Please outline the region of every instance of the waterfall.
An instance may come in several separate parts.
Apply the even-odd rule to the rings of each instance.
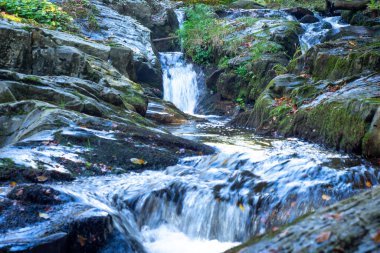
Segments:
[[[193,114],[197,104],[197,100],[199,95],[199,91],[197,79],[197,75],[192,64],[187,63],[182,52],[172,52],[170,53],[161,53],[160,58],[163,70],[163,76],[164,98],[165,100],[173,102],[179,109],[186,113]]]
[[[163,79],[164,99],[171,102],[184,112],[190,114],[194,114],[194,113],[199,95],[199,87],[197,77],[198,76],[194,68],[193,64],[187,62],[183,53],[181,52],[167,52],[163,53],[160,53],[160,59],[163,71]],[[184,11],[178,10],[175,12],[181,28],[185,19]]]

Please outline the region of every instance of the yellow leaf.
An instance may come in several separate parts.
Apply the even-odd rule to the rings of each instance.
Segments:
[[[372,238],[375,243],[380,243],[380,229]]]
[[[318,243],[321,243],[329,239],[331,235],[331,232],[329,231],[324,232],[320,233],[316,239],[317,244]]]
[[[240,210],[242,211],[246,210],[245,209],[242,203],[240,203],[239,206]]]
[[[14,187],[18,184],[17,183],[13,181],[11,182],[10,183],[10,187]]]
[[[370,181],[366,181],[366,185],[368,188],[372,187],[372,183]]]
[[[46,213],[41,213],[40,211],[39,216],[39,217],[45,219],[49,219],[50,218],[48,214]]]
[[[323,194],[322,197],[323,200],[328,201],[332,198],[331,197],[325,194]]]
[[[44,182],[48,180],[48,177],[44,176],[37,176],[37,180],[40,182]]]
[[[88,239],[80,235],[78,235],[77,238],[77,240],[81,246],[81,247],[85,246],[87,240]]]
[[[144,160],[143,159],[131,158],[130,160],[133,164],[140,165],[144,165],[148,163]]]

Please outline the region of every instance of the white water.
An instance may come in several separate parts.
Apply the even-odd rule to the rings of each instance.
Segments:
[[[150,230],[147,228],[142,231],[143,236],[146,242],[144,244],[150,253],[179,253],[177,252],[186,253],[219,253],[224,251],[237,245],[239,243],[235,243],[225,242],[223,243],[216,240],[197,239],[193,239],[189,237],[175,228],[167,225],[163,225],[156,229]]]
[[[196,107],[199,94],[199,89],[197,79],[197,74],[192,64],[187,63],[182,52],[171,52],[169,53],[160,53],[160,58],[163,70],[163,79],[164,95],[164,99],[171,102],[184,112],[189,114],[193,114]]]
[[[301,25],[305,31],[300,37],[301,50],[304,53],[313,46],[318,44],[322,42],[323,39],[326,35],[331,29],[338,29],[342,27],[348,26],[348,24],[343,23],[341,18],[340,16],[323,18],[320,16],[316,14],[315,16],[320,20],[319,22],[308,24],[302,24],[301,22]],[[332,26],[330,27],[326,26],[326,24]]]

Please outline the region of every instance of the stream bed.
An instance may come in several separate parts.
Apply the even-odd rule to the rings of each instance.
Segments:
[[[178,165],[169,167],[161,171],[132,172],[127,174],[77,179],[75,182],[52,186],[57,189],[75,196],[81,201],[111,213],[118,228],[135,237],[144,247],[146,251],[151,253],[190,252],[222,252],[254,236],[279,227],[294,220],[300,216],[358,193],[372,185],[378,184],[380,177],[379,170],[360,158],[339,153],[295,139],[269,139],[254,135],[250,132],[226,127],[225,121],[211,116],[208,123],[190,123],[185,125],[168,127],[170,131],[176,135],[202,142],[214,147],[218,151],[215,155],[201,156],[182,159]],[[114,247],[110,252],[118,252]]]

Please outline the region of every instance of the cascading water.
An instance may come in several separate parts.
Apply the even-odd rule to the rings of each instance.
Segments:
[[[348,197],[361,191],[369,185],[377,185],[380,179],[380,170],[361,159],[326,150],[316,145],[310,144],[294,139],[264,139],[251,133],[226,127],[224,123],[210,119],[209,123],[174,126],[168,129],[171,133],[187,138],[199,141],[215,147],[217,151],[215,155],[184,158],[176,165],[157,171],[132,172],[127,174],[79,179],[71,183],[52,186],[77,197],[84,202],[109,212],[114,218],[115,224],[121,235],[118,241],[112,243],[103,252],[160,253],[219,253],[251,237],[292,221],[301,215]],[[194,113],[199,90],[196,73],[192,65],[186,62],[181,52],[161,53],[160,57],[163,66],[164,98],[172,102],[187,113]],[[307,48],[320,42],[320,37],[313,41],[314,25],[305,25],[306,32],[300,39]],[[282,12],[260,11],[264,15],[286,15]],[[331,19],[331,25],[338,24],[337,20]],[[315,25],[319,32],[319,23]],[[183,21],[183,15],[178,18]]]
[[[219,123],[202,123],[204,124],[174,127],[169,130],[176,134],[201,141],[215,147],[219,151],[214,155],[185,158],[177,165],[169,167],[161,171],[145,171],[141,173],[130,173],[125,175],[79,179],[75,182],[55,187],[74,195],[83,201],[103,209],[113,214],[117,227],[125,233],[125,238],[132,239],[146,249],[129,252],[153,253],[198,252],[219,253],[253,236],[290,222],[301,215],[348,197],[363,190],[368,182],[372,185],[378,184],[380,179],[380,171],[361,159],[325,150],[316,145],[306,143],[293,139],[280,140],[259,138],[251,133],[230,129]],[[108,252],[124,252],[113,249]]]
[[[300,36],[301,49],[303,53],[305,52],[313,46],[321,43],[327,34],[331,29],[338,30],[342,27],[348,26],[348,24],[344,24],[340,16],[332,17],[327,17],[323,18],[317,14],[315,15],[319,20],[319,22],[308,24],[301,24],[302,28],[306,31]]]
[[[163,72],[163,77],[164,99],[172,102],[182,111],[189,114],[193,114],[196,107],[199,94],[199,90],[197,78],[197,74],[192,64],[186,62],[185,58],[183,53],[179,52],[171,52],[169,53],[160,53],[160,58],[162,66]]]
[[[160,59],[163,71],[163,77],[164,99],[171,102],[184,112],[190,114],[194,114],[199,95],[198,75],[194,68],[193,64],[187,62],[183,53],[181,52],[169,52],[167,53],[160,53]],[[181,28],[185,20],[185,12],[177,9],[176,15]]]

